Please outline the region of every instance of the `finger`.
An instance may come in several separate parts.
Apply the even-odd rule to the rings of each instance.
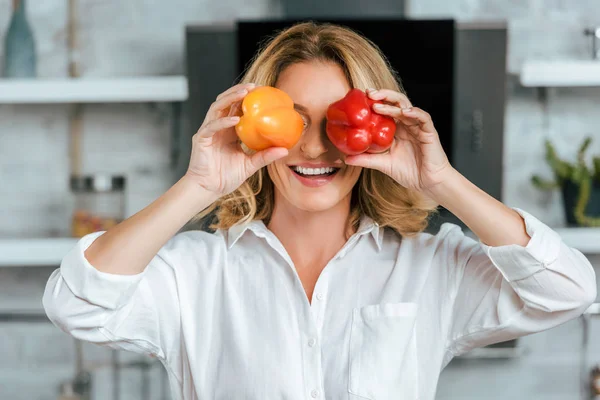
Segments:
[[[273,162],[286,156],[289,154],[288,149],[283,147],[273,147],[255,153],[247,158],[247,170],[249,174],[253,174],[261,168],[272,163]]]
[[[421,109],[417,107],[413,107],[411,108],[402,110],[402,115],[398,119],[403,122],[405,121],[414,123],[416,122],[421,128],[423,130],[427,132],[435,132],[435,128],[430,114]]]
[[[390,161],[390,156],[389,151],[385,153],[373,154],[365,153],[357,155],[347,156],[345,159],[345,163],[349,165],[362,167],[365,168],[375,169],[387,174],[389,169]]]
[[[227,111],[227,114],[229,114],[229,108],[234,104],[242,100],[248,93],[248,89],[241,89],[241,90],[228,94],[215,101],[210,107],[205,118],[205,121],[209,121],[214,120],[223,116],[223,113]]]
[[[399,118],[402,114],[402,109],[399,107],[391,105],[378,103],[374,103],[372,107],[374,111],[378,114],[385,115],[391,117],[395,119]]]
[[[404,127],[410,129],[397,129],[396,136],[402,139],[410,140],[411,139],[406,132],[406,131],[410,133],[413,138],[418,134],[418,130],[421,129],[421,125],[419,121],[415,118],[410,118],[404,114],[403,110],[409,111],[411,109],[409,108],[402,109],[398,107],[385,104],[377,103],[373,105],[373,110],[378,114],[388,116],[392,118],[397,122],[401,123]],[[416,130],[412,128],[419,128]]]
[[[252,90],[257,85],[253,83],[245,83],[243,84],[239,84],[235,85],[223,92],[217,96],[216,100],[220,100],[223,97],[230,94],[244,89],[248,90]]]
[[[397,91],[386,89],[381,89],[377,90],[369,89],[366,94],[373,100],[382,101],[400,106],[402,108],[413,107],[410,101],[406,95]]]
[[[198,137],[205,138],[212,137],[215,133],[224,129],[230,128],[236,125],[240,121],[240,117],[236,116],[231,117],[225,117],[214,120],[211,121],[201,127],[196,134]]]
[[[243,114],[241,109],[242,103],[243,98],[242,100],[234,102],[229,108],[229,113],[228,111],[227,116],[239,116]]]

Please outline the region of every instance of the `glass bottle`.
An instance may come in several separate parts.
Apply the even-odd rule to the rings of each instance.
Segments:
[[[72,219],[72,236],[78,238],[82,237],[90,233],[107,230],[122,221],[125,215],[125,178],[122,176],[114,176],[99,174],[94,175],[78,176],[71,176],[70,186],[74,196],[74,207]]]
[[[36,57],[34,36],[26,15],[26,0],[13,0],[13,13],[5,39],[5,47],[3,75],[8,78],[31,78],[36,76],[36,66],[37,62]]]

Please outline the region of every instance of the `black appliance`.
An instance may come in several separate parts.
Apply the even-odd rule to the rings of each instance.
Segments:
[[[430,113],[439,132],[442,144],[448,154],[452,154],[452,134],[454,74],[454,22],[450,20],[428,21],[374,19],[374,20],[346,20],[328,20],[326,21],[346,26],[370,39],[379,47],[401,79],[402,84],[412,103]],[[237,24],[237,48],[238,60],[237,69],[240,74],[247,67],[264,39],[293,24],[297,20],[285,21],[244,21]]]

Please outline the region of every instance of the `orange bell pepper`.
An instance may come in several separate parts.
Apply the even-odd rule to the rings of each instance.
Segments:
[[[248,93],[242,102],[242,110],[243,114],[239,122],[235,127],[238,137],[248,148],[258,151],[271,147],[281,147],[292,148],[300,138],[305,125],[301,116],[294,108],[293,100],[282,90],[268,86],[261,86]]]

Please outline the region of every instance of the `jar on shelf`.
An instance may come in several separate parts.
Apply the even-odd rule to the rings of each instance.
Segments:
[[[74,208],[72,218],[72,236],[79,238],[94,232],[107,230],[122,221],[125,216],[125,177],[96,174],[97,175],[76,176],[72,176],[70,180],[70,187],[74,197]]]

